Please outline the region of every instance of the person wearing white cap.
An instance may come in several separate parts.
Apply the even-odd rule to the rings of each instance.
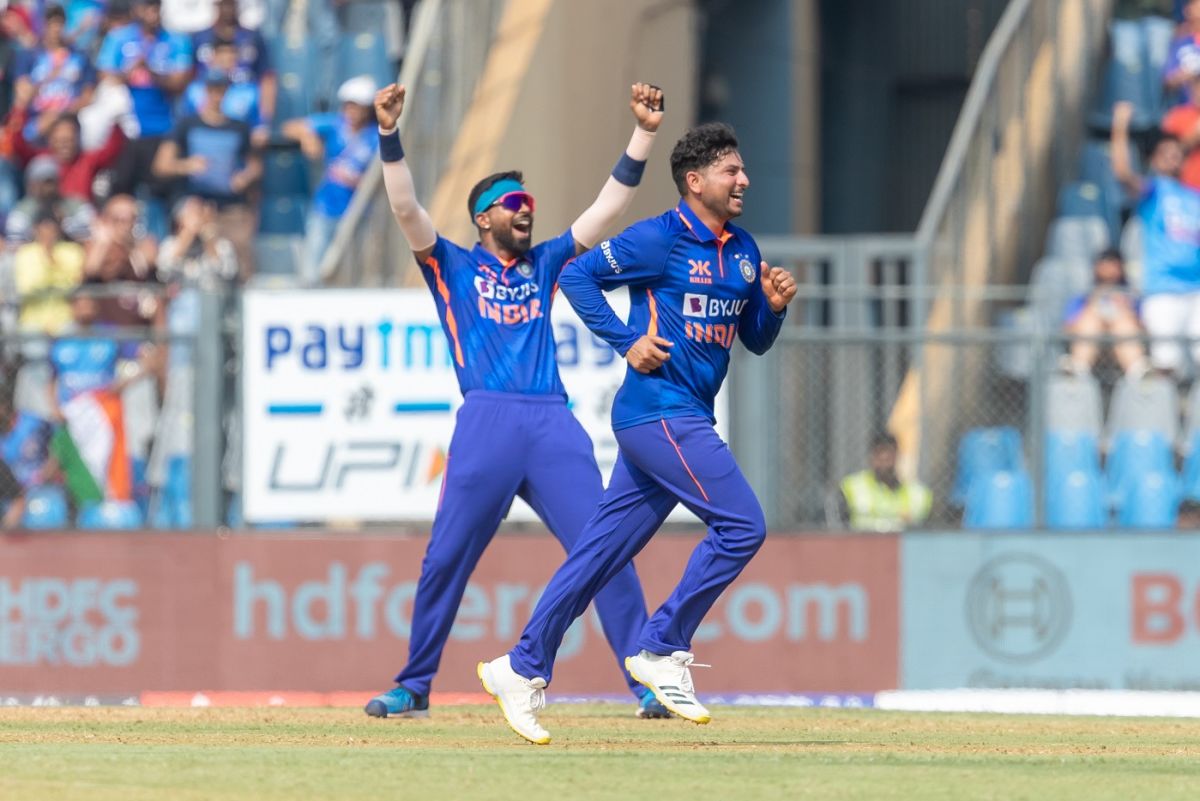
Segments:
[[[312,115],[287,121],[281,129],[284,136],[298,141],[304,154],[312,160],[324,159],[325,166],[322,180],[315,190],[306,223],[306,254],[303,279],[307,285],[317,285],[320,281],[319,270],[320,262],[334,235],[338,222],[348,207],[359,182],[378,151],[378,139],[374,127],[374,98],[377,88],[374,79],[368,75],[359,75],[344,82],[338,90],[337,98],[341,105],[340,111]]]

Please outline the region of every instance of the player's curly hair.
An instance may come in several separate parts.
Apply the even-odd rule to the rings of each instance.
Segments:
[[[468,199],[468,213],[472,220],[475,218],[474,210],[476,203],[480,196],[496,183],[502,180],[510,179],[515,180],[523,185],[524,183],[523,173],[520,171],[507,171],[490,175],[478,182],[471,190]]]
[[[738,148],[738,140],[733,128],[727,124],[714,122],[702,124],[688,130],[676,144],[670,156],[670,164],[672,177],[681,196],[687,193],[686,174],[690,171],[694,171],[713,163],[728,153]]]

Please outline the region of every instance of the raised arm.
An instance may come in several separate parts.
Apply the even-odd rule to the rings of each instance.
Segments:
[[[437,234],[430,216],[416,199],[413,178],[405,159],[397,128],[397,124],[404,105],[406,89],[401,85],[392,84],[377,92],[375,99],[375,109],[379,125],[380,155],[385,188],[393,214],[418,262],[423,264],[432,252],[437,241]]]
[[[1144,186],[1144,179],[1134,172],[1129,156],[1129,128],[1134,112],[1133,104],[1125,100],[1114,105],[1111,135],[1111,158],[1114,175],[1129,192],[1135,195],[1140,195]]]
[[[629,143],[593,204],[580,215],[570,228],[576,243],[576,255],[595,245],[627,209],[641,180],[657,129],[661,123],[665,106],[662,90],[649,84],[637,83],[631,87],[630,106],[637,123]]]

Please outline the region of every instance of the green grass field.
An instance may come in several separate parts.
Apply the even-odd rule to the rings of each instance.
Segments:
[[[545,748],[525,744],[506,728],[494,707],[446,707],[428,721],[370,720],[357,709],[218,709],[28,708],[0,710],[0,798],[4,801],[186,799],[528,799],[532,801],[583,801],[587,799],[1036,799],[1195,799],[1200,797],[1200,721],[925,714],[869,711],[715,708],[713,724],[702,727],[678,720],[640,721],[631,716],[631,706],[599,705],[552,706],[543,716],[555,742]]]

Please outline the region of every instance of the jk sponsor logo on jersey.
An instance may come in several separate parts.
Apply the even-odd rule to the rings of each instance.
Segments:
[[[689,259],[689,282],[695,284],[703,284],[708,285],[712,284],[711,262],[693,259]]]

